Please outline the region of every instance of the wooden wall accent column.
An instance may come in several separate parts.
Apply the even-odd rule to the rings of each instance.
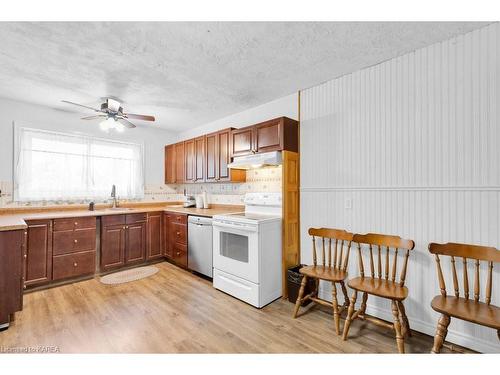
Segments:
[[[287,285],[286,281],[288,268],[300,263],[300,218],[299,211],[300,207],[299,203],[300,193],[299,189],[300,181],[300,171],[299,156],[298,152],[284,151],[282,153],[283,160],[282,173],[283,219],[282,229],[283,233],[283,242],[282,247],[283,251],[282,258],[282,289],[283,299],[288,297]]]

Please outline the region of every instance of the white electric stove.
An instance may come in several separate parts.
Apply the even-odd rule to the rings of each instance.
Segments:
[[[214,287],[259,308],[263,307],[281,296],[282,284],[281,271],[282,249],[282,193],[246,193],[245,198],[245,212],[225,215],[217,215],[213,217],[213,262],[214,266],[213,283]]]

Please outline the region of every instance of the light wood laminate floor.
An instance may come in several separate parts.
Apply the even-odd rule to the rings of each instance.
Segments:
[[[0,333],[0,346],[5,348],[18,347],[56,346],[62,352],[103,353],[345,353],[397,353],[396,344],[393,332],[358,320],[354,322],[350,331],[350,339],[344,343],[334,332],[332,315],[329,309],[315,306],[294,321],[291,317],[293,305],[286,300],[278,300],[260,310],[250,306],[213,288],[210,282],[163,261],[156,265],[161,271],[146,279],[119,285],[104,285],[95,279],[25,294],[23,311],[16,314],[16,318],[9,329]],[[428,353],[432,346],[432,337],[415,332],[406,342],[406,352]]]

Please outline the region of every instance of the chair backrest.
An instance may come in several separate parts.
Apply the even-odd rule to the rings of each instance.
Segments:
[[[451,264],[451,268],[454,290],[454,295],[459,298],[460,294],[459,285],[455,257],[462,258],[463,266],[463,274],[464,298],[469,299],[469,279],[467,267],[467,259],[475,261],[474,280],[474,301],[479,302],[480,298],[480,261],[486,261],[488,265],[488,272],[486,284],[485,303],[489,305],[491,302],[492,284],[493,264],[500,262],[500,250],[493,247],[480,246],[455,243],[449,243],[443,244],[429,243],[429,252],[435,255],[435,257],[440,289],[443,296],[447,295],[445,282],[441,265],[439,255],[450,256]]]
[[[310,228],[308,232],[312,237],[313,245],[313,264],[317,267],[317,258],[316,239],[321,237],[322,247],[322,265],[331,267],[345,271],[348,265],[351,243],[354,235],[344,230],[325,228]],[[332,243],[333,242],[334,251],[332,255]],[[325,243],[327,242],[328,250],[327,252]],[[327,260],[327,255],[328,257],[328,263]],[[344,252],[344,247],[346,248]]]
[[[398,236],[378,234],[369,233],[364,235],[358,234],[354,235],[353,241],[357,243],[359,263],[359,268],[360,276],[364,278],[365,274],[362,250],[363,244],[369,250],[370,272],[370,277],[389,280],[389,274],[391,281],[396,282],[398,264],[397,266],[398,251],[401,250],[405,251],[403,265],[400,274],[400,285],[404,286],[407,270],[409,253],[414,247],[414,241],[405,239]],[[391,247],[393,252],[392,259],[392,266],[390,260]],[[374,262],[374,252],[376,252],[375,256],[378,262]],[[391,273],[389,271],[391,267]],[[375,265],[377,266],[375,270]]]

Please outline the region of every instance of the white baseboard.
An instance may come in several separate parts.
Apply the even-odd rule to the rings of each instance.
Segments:
[[[487,341],[453,330],[449,330],[445,341],[458,345],[483,353],[500,353],[500,345],[495,345]],[[437,322],[431,322],[423,321],[414,317],[408,316],[411,329],[429,335],[433,337],[435,333]],[[387,309],[382,309],[367,302],[367,314],[392,322],[393,320],[392,312]],[[331,300],[331,293],[325,291],[320,283],[319,292],[319,297],[326,300]],[[429,354],[432,348],[433,347],[429,346]],[[360,303],[358,298],[357,306]],[[339,298],[343,301],[342,297]]]

